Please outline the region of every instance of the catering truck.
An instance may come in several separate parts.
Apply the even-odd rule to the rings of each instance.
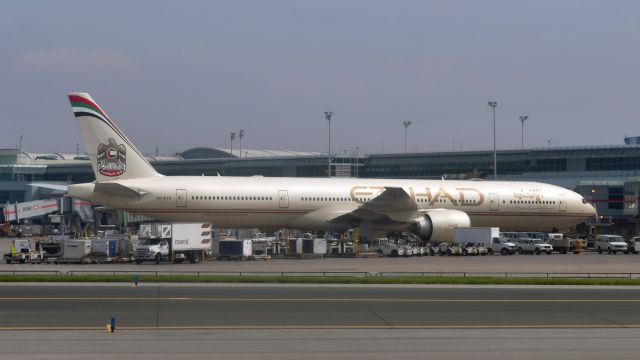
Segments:
[[[151,224],[141,224],[139,232],[139,242],[136,253],[136,263],[140,264],[145,261],[153,261],[157,264],[163,261],[171,261],[176,263],[180,263],[187,260],[191,263],[196,263],[203,259],[205,251],[211,250],[211,233],[212,227],[210,223],[153,223]]]

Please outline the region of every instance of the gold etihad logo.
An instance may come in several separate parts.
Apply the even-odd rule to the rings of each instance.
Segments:
[[[485,197],[482,192],[475,188],[457,188],[448,191],[441,187],[435,188],[426,187],[422,188],[406,187],[405,190],[412,199],[416,201],[423,199],[431,205],[433,205],[442,199],[451,203],[456,206],[481,206],[484,202]],[[350,196],[353,201],[359,203],[366,203],[364,197],[381,194],[385,189],[385,187],[377,186],[353,186],[350,190]]]

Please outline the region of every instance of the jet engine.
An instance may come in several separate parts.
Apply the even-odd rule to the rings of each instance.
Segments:
[[[461,228],[470,227],[471,222],[469,216],[465,212],[457,210],[431,210],[422,217],[416,219],[414,223],[410,227],[411,231],[425,241],[444,242],[449,242],[453,241],[453,228]]]

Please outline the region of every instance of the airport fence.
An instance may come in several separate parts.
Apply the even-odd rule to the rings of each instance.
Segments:
[[[0,275],[11,275],[15,276],[24,275],[54,275],[59,276],[64,275],[66,274],[61,271],[55,270],[0,270]]]
[[[589,272],[585,273],[561,272],[373,272],[339,271],[293,272],[247,272],[241,271],[237,272],[187,271],[163,270],[138,270],[134,271],[122,270],[72,270],[64,272],[58,271],[0,270],[0,274],[25,275],[43,274],[52,275],[132,275],[150,275],[154,276],[171,275],[209,276],[270,277],[394,277],[490,277],[513,278],[559,278],[592,279],[604,278],[639,279],[640,273],[629,273]]]

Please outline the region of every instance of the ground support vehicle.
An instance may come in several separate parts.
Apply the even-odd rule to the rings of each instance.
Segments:
[[[379,249],[383,256],[395,257],[400,256],[405,256],[405,250],[404,246],[401,246],[391,242],[387,242],[385,243],[381,243]]]
[[[491,246],[493,238],[500,237],[500,233],[499,228],[495,227],[470,227],[468,228],[458,228],[454,229],[453,236],[453,242],[459,244],[466,244],[470,242],[476,244],[483,244],[487,247]]]
[[[517,246],[517,252],[520,254],[528,253],[530,254],[534,254],[538,255],[542,253],[549,255],[553,252],[553,247],[540,239],[521,239]]]
[[[191,263],[196,263],[203,259],[205,251],[210,250],[212,240],[211,223],[154,223],[152,224],[142,224],[140,228],[139,235],[140,240],[136,252],[136,263],[140,264],[145,261],[155,261],[157,264],[163,261],[171,261],[176,263],[180,263],[187,260]]]
[[[585,249],[586,242],[583,243],[583,240],[579,239],[573,239],[564,237],[564,235],[560,233],[551,233],[547,235],[546,243],[552,246],[554,251],[558,252],[562,254],[567,254],[568,252],[572,252],[577,255]]]
[[[462,254],[463,256],[467,256],[469,255],[474,256],[479,254],[478,250],[474,243],[470,242],[462,246]]]
[[[405,251],[404,254],[405,257],[414,256],[412,255],[418,256],[422,256],[422,253],[415,243],[408,243],[403,240],[399,240],[398,243],[402,246],[403,246]]]
[[[595,241],[595,246],[596,250],[600,255],[603,251],[607,251],[610,254],[615,254],[618,252],[622,252],[628,254],[629,252],[627,244],[620,235],[598,235]]]
[[[32,262],[41,262],[44,257],[44,253],[41,251],[35,251],[32,244],[30,239],[19,238],[21,239],[14,239],[11,244],[11,248],[10,252],[3,255],[3,259],[7,264],[11,264],[13,262],[23,263]]]
[[[253,249],[252,240],[244,239],[246,240],[218,240],[214,241],[214,246],[213,253],[217,260],[221,260],[225,259],[230,260],[250,260],[254,259],[253,254]]]
[[[640,250],[640,237],[634,237],[626,241],[628,245],[628,250],[634,254],[637,254]]]
[[[463,246],[462,246],[458,244],[444,243],[440,243],[438,247],[438,254],[441,256],[447,255],[448,256],[458,256],[463,254]]]
[[[19,231],[19,229],[13,227],[9,222],[5,222],[5,223],[0,224],[0,237],[16,237],[20,238],[24,235]]]
[[[477,248],[478,255],[484,256],[488,254],[489,252],[488,248],[483,244],[482,243],[478,243],[476,244],[475,245],[476,250]]]

